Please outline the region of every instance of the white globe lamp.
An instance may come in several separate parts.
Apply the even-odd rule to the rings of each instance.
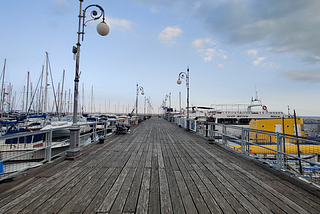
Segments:
[[[105,36],[109,34],[109,26],[104,22],[102,22],[98,24],[97,27],[97,31],[101,36]]]

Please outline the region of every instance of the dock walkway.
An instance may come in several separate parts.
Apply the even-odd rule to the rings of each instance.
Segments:
[[[81,156],[73,160],[67,160],[60,158],[37,168],[27,171],[10,182],[0,184],[0,213],[30,213],[34,214],[53,213],[188,213],[192,214],[219,213],[320,213],[320,199],[318,195],[299,187],[267,170],[250,160],[237,155],[215,144],[209,144],[208,141],[161,118],[151,118],[132,128],[131,134],[109,136],[103,144],[93,143],[81,149]]]

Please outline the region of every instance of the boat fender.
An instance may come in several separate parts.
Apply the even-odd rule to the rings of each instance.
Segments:
[[[261,107],[264,109],[262,110],[267,110],[267,107],[265,106]]]

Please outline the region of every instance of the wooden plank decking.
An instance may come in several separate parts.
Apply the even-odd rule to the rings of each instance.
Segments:
[[[108,137],[104,144],[98,144],[94,143],[81,149],[81,156],[72,161],[61,158],[38,168],[27,171],[24,175],[16,178],[12,182],[0,184],[0,213],[102,213],[238,213],[320,213],[320,199],[317,195],[298,187],[266,170],[249,160],[238,156],[215,144],[209,144],[207,140],[201,138],[160,118],[152,118],[134,127],[130,135],[116,135]]]

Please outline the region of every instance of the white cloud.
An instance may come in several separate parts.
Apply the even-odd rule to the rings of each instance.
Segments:
[[[123,31],[125,31],[131,29],[132,25],[132,22],[128,21],[129,20],[124,20],[111,18],[107,18],[106,21],[106,22],[109,26],[109,27],[113,29],[117,29]]]
[[[218,64],[219,67],[223,67],[225,65],[221,64]]]
[[[205,53],[203,59],[206,63],[206,61],[211,61],[213,58],[215,51],[213,48],[208,48]]]
[[[199,49],[196,51],[202,54],[200,55],[204,58],[203,59],[205,62],[210,61],[215,57],[220,56],[224,59],[227,59],[227,56],[222,54],[222,52],[220,49],[218,53],[214,48],[208,48],[206,49]]]
[[[264,60],[267,58],[265,57],[259,57],[258,59],[253,62],[253,63],[255,66],[259,64]]]
[[[258,51],[253,49],[251,49],[247,51],[248,55],[254,57],[256,56]]]
[[[217,56],[221,56],[223,59],[227,59],[227,56],[223,54],[223,51],[221,50],[218,51],[218,54],[217,52],[214,48],[210,48],[210,46],[216,45],[217,43],[213,40],[210,38],[205,38],[201,39],[197,39],[192,42],[192,46],[199,48],[197,51],[202,57],[205,62],[210,61],[215,57]]]
[[[211,40],[210,38],[205,38],[207,39],[197,39],[192,42],[192,45],[195,47],[200,47],[206,44],[213,45],[217,44],[216,43],[216,42]]]
[[[178,27],[176,26],[174,27],[170,27],[170,26],[166,28],[159,34],[159,38],[165,43],[172,43],[173,38],[181,35],[183,31]]]
[[[212,60],[212,56],[206,56],[208,57],[203,57],[203,59],[205,62],[210,61]]]
[[[262,66],[270,68],[275,67],[273,68],[278,68],[281,66],[277,66],[274,62],[266,62],[268,63],[263,63]]]
[[[215,52],[216,51],[212,48],[208,48],[205,54],[208,55],[213,55]]]

